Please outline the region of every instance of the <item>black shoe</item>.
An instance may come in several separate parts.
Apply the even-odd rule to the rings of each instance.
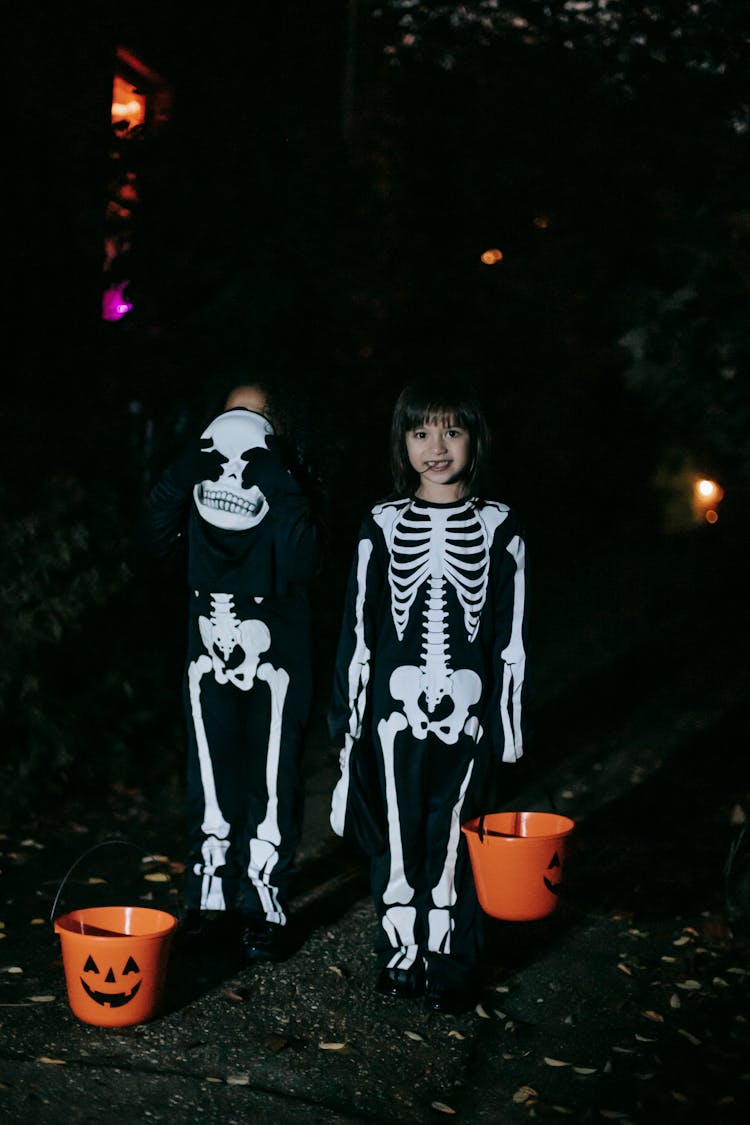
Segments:
[[[424,975],[421,967],[416,966],[409,969],[391,968],[383,968],[378,975],[375,988],[379,993],[394,998],[414,999],[422,995],[424,991]]]
[[[425,1005],[428,1010],[442,1013],[459,1014],[467,1011],[477,1003],[475,992],[469,985],[454,987],[448,987],[435,982],[429,982],[427,988],[425,999]]]
[[[278,924],[261,921],[252,921],[246,925],[242,932],[241,947],[244,959],[249,963],[276,961],[281,959],[284,954],[284,927]]]

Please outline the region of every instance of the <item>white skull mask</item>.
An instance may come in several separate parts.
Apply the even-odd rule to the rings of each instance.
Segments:
[[[272,426],[263,416],[245,409],[234,409],[221,414],[207,428],[201,436],[202,452],[213,457],[218,453],[222,459],[219,476],[203,480],[194,486],[193,494],[200,516],[213,526],[231,530],[245,530],[258,525],[268,512],[268,504],[265,496],[257,485],[244,486],[243,479],[249,456],[255,449],[268,449],[266,438],[274,433]]]

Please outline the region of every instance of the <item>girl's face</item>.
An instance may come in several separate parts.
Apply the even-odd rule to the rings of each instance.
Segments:
[[[442,502],[458,499],[464,494],[464,476],[469,463],[471,448],[470,435],[468,429],[457,426],[451,416],[427,419],[420,426],[408,431],[405,436],[406,449],[410,465],[420,475],[420,484],[415,495],[423,499]]]

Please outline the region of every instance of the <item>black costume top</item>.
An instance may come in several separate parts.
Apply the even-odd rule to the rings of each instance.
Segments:
[[[343,621],[337,654],[333,695],[328,717],[331,739],[339,748],[370,737],[383,715],[400,709],[415,719],[411,732],[423,738],[428,728],[449,744],[466,731],[450,727],[451,700],[477,719],[501,759],[512,762],[522,755],[521,701],[525,668],[525,613],[524,544],[519,521],[506,504],[467,498],[446,505],[414,498],[376,505],[363,520],[346,594]],[[471,677],[461,674],[470,669],[479,679],[478,695]],[[477,697],[469,704],[461,679]]]

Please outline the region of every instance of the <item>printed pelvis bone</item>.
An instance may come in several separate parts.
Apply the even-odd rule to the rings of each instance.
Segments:
[[[430,730],[446,744],[455,744],[462,731],[476,736],[479,721],[469,718],[470,708],[479,701],[481,694],[481,682],[477,673],[470,669],[451,670],[447,636],[444,627],[445,617],[444,578],[430,578],[427,596],[423,636],[422,665],[402,665],[392,672],[389,683],[390,693],[393,699],[401,702],[412,734],[419,739],[424,739]],[[451,698],[452,711],[446,716],[436,720],[431,717],[446,694]],[[425,700],[426,712],[420,707],[420,699]]]
[[[242,691],[249,691],[253,685],[260,657],[270,646],[270,632],[263,621],[252,619],[241,620],[235,615],[232,595],[213,593],[210,617],[199,617],[199,628],[202,641],[210,656],[215,677],[218,683],[231,682]],[[244,656],[241,660],[232,659],[236,649]]]
[[[243,479],[249,456],[255,449],[268,449],[266,438],[274,432],[270,423],[260,415],[244,409],[236,409],[225,412],[212,421],[201,436],[202,451],[208,454],[218,453],[223,459],[219,479],[205,479],[194,486],[193,494],[200,516],[213,526],[230,530],[246,530],[260,523],[268,511],[268,502],[257,484],[245,485]]]
[[[225,909],[221,880],[216,878],[216,872],[224,863],[229,844],[230,826],[222,814],[216,791],[209,745],[201,708],[201,679],[212,671],[218,684],[230,683],[243,692],[251,690],[257,679],[268,684],[270,691],[270,721],[266,763],[267,801],[266,814],[250,844],[249,875],[257,889],[268,920],[281,922],[285,920],[269,882],[271,873],[278,859],[277,845],[281,842],[278,821],[278,778],[281,728],[289,675],[283,668],[276,669],[269,663],[260,664],[260,657],[270,646],[270,633],[265,623],[258,620],[240,620],[235,613],[232,595],[214,593],[211,598],[212,606],[210,617],[199,617],[200,635],[207,652],[191,663],[188,670],[189,690],[204,798],[202,865],[196,865],[194,873],[203,875],[201,909]],[[237,663],[232,658],[238,649],[243,658]]]

